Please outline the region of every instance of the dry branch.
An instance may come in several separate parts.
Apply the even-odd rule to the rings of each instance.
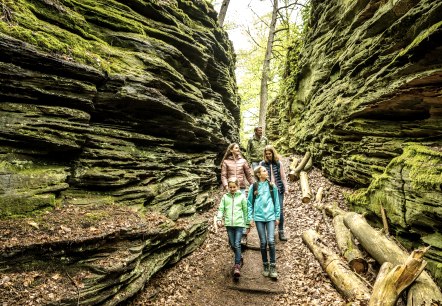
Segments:
[[[407,260],[408,254],[403,250],[394,242],[390,240],[380,232],[371,227],[361,215],[353,212],[345,213],[344,222],[368,253],[377,261],[381,264],[388,262],[392,263],[394,265],[400,265]],[[427,272],[423,271],[413,284],[410,287],[407,297],[407,306],[418,305],[432,305],[433,300],[439,303],[442,303],[442,294],[439,288],[434,282]]]
[[[294,169],[290,168],[289,179],[293,181],[298,180],[300,176],[300,172],[303,171],[303,170],[310,158],[311,154],[311,153],[307,151],[304,156],[300,163]]]
[[[295,172],[299,174],[304,168],[308,161],[311,155],[312,154],[308,151],[307,151],[304,156],[300,163],[299,164],[295,169]]]
[[[383,231],[388,237],[389,235],[389,230],[386,214],[384,207],[381,204],[381,215],[383,223]]]
[[[311,191],[309,185],[307,172],[301,171],[300,176],[300,182],[302,194],[302,202],[305,203],[309,203],[311,198]]]
[[[323,187],[320,187],[317,192],[316,195],[315,199],[316,203],[320,203],[322,201],[323,197]]]
[[[214,232],[216,233],[218,232],[217,217],[215,214],[213,218]]]
[[[370,290],[362,280],[355,273],[351,271],[338,255],[332,252],[322,241],[318,233],[313,230],[308,230],[303,233],[302,238],[304,242],[312,252],[324,270],[329,276],[331,280],[341,294],[349,301],[356,301],[367,302],[370,298]]]
[[[310,169],[311,171],[311,169],[313,165],[313,160],[311,155],[303,169],[303,171],[304,171],[308,172]]]
[[[423,259],[424,254],[430,247],[413,251],[404,264],[394,267],[392,263],[386,262],[382,265],[374,286],[372,296],[370,300],[369,306],[394,306],[402,291],[406,289],[421,273],[425,267],[426,263]]]
[[[289,178],[291,181],[295,181],[295,180],[299,179],[299,174],[297,177],[295,170],[299,160],[296,158],[295,157],[289,167],[290,171],[289,172]]]

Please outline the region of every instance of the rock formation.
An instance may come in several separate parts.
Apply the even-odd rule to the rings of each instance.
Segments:
[[[432,248],[427,257],[432,260],[433,273],[442,285],[440,254],[442,247],[435,237],[439,237],[442,221],[441,165],[440,150],[442,139],[442,99],[440,90],[442,83],[442,2],[427,0],[413,1],[403,0],[393,1],[381,0],[377,1],[359,0],[355,1],[312,1],[306,39],[304,46],[294,45],[288,55],[284,95],[270,105],[269,113],[272,117],[269,123],[268,137],[276,141],[282,151],[303,153],[308,150],[312,153],[315,162],[329,178],[337,183],[360,187],[367,187],[374,179],[379,180],[369,187],[368,198],[355,204],[359,210],[366,209],[380,217],[379,205],[386,207],[388,217],[397,233],[419,244],[430,244]],[[416,166],[411,173],[406,163],[410,154],[405,148],[409,142],[423,147],[412,160],[426,166]],[[431,171],[431,185],[424,177]],[[436,272],[437,261],[440,266]]]
[[[104,237],[95,237],[85,228],[85,238],[71,247],[69,241],[57,242],[54,250],[46,244],[26,245],[27,252],[37,258],[52,254],[48,262],[60,264],[72,274],[80,268],[70,266],[80,258],[83,270],[96,276],[78,291],[78,302],[88,304],[106,301],[106,305],[112,305],[129,297],[142,287],[152,274],[168,263],[173,263],[202,243],[207,223],[194,215],[214,204],[208,194],[217,183],[216,175],[220,156],[230,142],[238,141],[239,109],[234,73],[234,57],[232,47],[225,32],[217,26],[216,12],[203,1],[84,0],[80,1],[50,0],[37,1],[19,0],[1,2],[0,12],[0,217],[4,218],[27,215],[53,208],[74,205],[86,210],[89,205],[121,205],[142,213],[168,217],[150,231],[129,223]],[[30,260],[19,245],[3,245],[0,263],[2,272],[15,272],[7,261],[13,259],[18,267],[21,260]],[[117,257],[110,268],[100,268],[99,258],[114,256],[111,250],[129,250],[130,257]],[[97,239],[106,239],[107,245],[97,243]]]

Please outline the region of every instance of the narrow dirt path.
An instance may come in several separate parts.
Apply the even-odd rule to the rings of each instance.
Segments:
[[[228,247],[227,234],[223,228],[215,233],[212,222],[216,207],[206,214],[210,224],[208,236],[202,247],[172,267],[156,275],[139,295],[134,298],[128,305],[184,305],[206,306],[271,305],[342,305],[346,303],[333,286],[325,273],[309,250],[303,243],[301,237],[303,231],[312,228],[319,231],[328,245],[337,252],[333,229],[329,220],[325,222],[321,214],[312,207],[312,203],[306,204],[301,203],[301,192],[299,182],[289,182],[289,194],[285,201],[285,232],[289,239],[286,243],[277,241],[277,257],[278,281],[261,276],[262,265],[259,250],[245,250],[245,262],[239,282],[234,282],[230,275],[233,259],[233,255]],[[324,203],[338,203],[340,207],[345,209],[343,193],[351,190],[333,184],[323,177],[318,169],[313,169],[309,174],[309,182],[314,195],[320,186],[328,191]],[[214,195],[218,200],[221,194]],[[284,160],[284,164],[288,165],[288,160]]]

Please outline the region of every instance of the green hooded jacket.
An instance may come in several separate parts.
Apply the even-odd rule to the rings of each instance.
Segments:
[[[247,206],[247,201],[244,195],[238,190],[232,197],[232,193],[226,193],[222,198],[218,210],[217,216],[217,220],[220,221],[224,218],[224,225],[227,226],[245,227],[249,227],[248,215]]]

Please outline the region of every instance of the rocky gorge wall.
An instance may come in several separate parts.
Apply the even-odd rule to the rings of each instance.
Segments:
[[[308,150],[313,154],[315,163],[332,181],[356,187],[369,187],[348,198],[354,209],[368,212],[374,220],[379,220],[381,204],[386,208],[389,222],[400,239],[409,247],[427,244],[432,246],[427,256],[429,268],[442,286],[442,247],[439,242],[442,228],[442,92],[442,2],[429,0],[411,1],[407,0],[312,1],[306,41],[302,46],[294,45],[288,55],[284,94],[268,108],[270,116],[268,134],[283,151],[303,153]]]
[[[10,259],[17,265],[35,251],[35,259],[51,254],[43,265],[60,265],[69,270],[73,278],[82,271],[93,275],[80,291],[72,297],[62,297],[67,304],[78,300],[85,304],[103,303],[113,305],[127,298],[143,287],[153,273],[190,252],[203,242],[207,223],[196,215],[213,205],[210,193],[217,184],[216,174],[220,155],[229,142],[238,141],[239,107],[234,72],[235,61],[231,44],[225,32],[217,26],[216,13],[205,1],[81,0],[5,0],[0,7],[0,216],[5,219],[70,205],[86,210],[89,205],[118,205],[146,215],[159,215],[163,222],[148,230],[127,223],[115,233],[102,237],[91,235],[91,225],[84,223],[85,238],[71,246],[68,240],[51,247],[44,244],[28,245],[25,252],[9,238],[7,247],[1,247],[1,268],[4,273],[14,272]],[[102,258],[114,258],[111,268],[102,266]],[[131,254],[113,256],[117,250]],[[107,240],[107,244],[97,243],[97,239]]]

